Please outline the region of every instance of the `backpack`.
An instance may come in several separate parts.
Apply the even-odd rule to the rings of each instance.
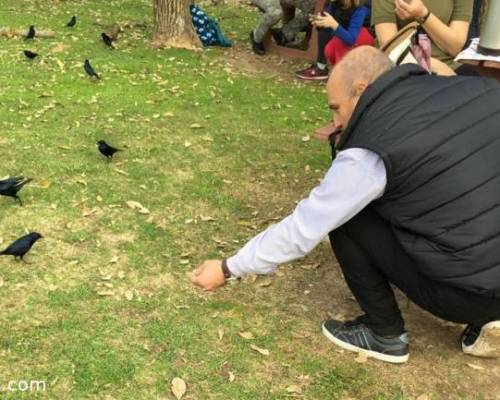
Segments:
[[[231,41],[224,36],[217,21],[208,17],[206,13],[199,7],[194,4],[190,4],[190,9],[193,25],[201,42],[205,46],[216,45],[224,47],[231,47],[232,45]]]

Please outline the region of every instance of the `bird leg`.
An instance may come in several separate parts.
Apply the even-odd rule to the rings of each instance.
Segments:
[[[23,203],[20,197],[16,195],[15,198],[19,203],[21,207],[22,205],[23,207]]]

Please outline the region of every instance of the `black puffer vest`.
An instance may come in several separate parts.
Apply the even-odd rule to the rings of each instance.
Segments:
[[[479,294],[500,297],[500,84],[493,80],[467,77],[446,78],[428,75],[415,64],[395,68],[381,76],[362,95],[339,145],[339,150],[358,147],[374,151],[383,159],[387,173],[387,187],[383,196],[371,204],[381,217],[390,222],[397,237],[404,248],[412,257],[421,272],[432,279]]]

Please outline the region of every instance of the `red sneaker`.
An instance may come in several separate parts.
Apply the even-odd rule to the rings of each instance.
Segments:
[[[296,72],[295,75],[299,78],[305,80],[327,80],[328,78],[328,70],[327,68],[321,69],[316,65],[312,65],[312,66],[306,69]]]

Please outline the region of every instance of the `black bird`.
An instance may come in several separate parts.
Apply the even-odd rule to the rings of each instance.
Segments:
[[[33,59],[37,57],[38,55],[39,54],[28,50],[24,50],[23,52],[26,57],[30,59]]]
[[[105,156],[108,160],[112,159],[114,154],[119,151],[123,151],[122,150],[115,148],[106,143],[104,140],[99,140],[97,143],[99,152]]]
[[[70,20],[66,25],[68,27],[74,27],[76,24],[76,16],[72,16],[72,18]]]
[[[111,37],[109,36],[104,32],[100,34],[102,35],[101,36],[103,41],[106,45],[112,49],[114,49],[114,47],[112,43],[113,41]]]
[[[0,253],[0,255],[12,255],[15,259],[19,258],[24,261],[23,258],[26,254],[31,248],[36,241],[43,237],[42,235],[36,232],[32,232],[16,240]]]
[[[23,186],[33,180],[29,178],[24,178],[22,175],[17,177],[10,177],[6,179],[0,181],[0,195],[16,198],[19,202],[22,206],[22,202],[17,193],[23,188]]]
[[[88,59],[86,59],[84,65],[84,69],[87,74],[91,77],[95,77],[98,79],[100,79],[99,75],[97,74],[91,65]]]
[[[34,26],[32,24],[29,28],[27,35],[25,38],[26,39],[32,39],[34,38],[36,33],[35,30]]]

